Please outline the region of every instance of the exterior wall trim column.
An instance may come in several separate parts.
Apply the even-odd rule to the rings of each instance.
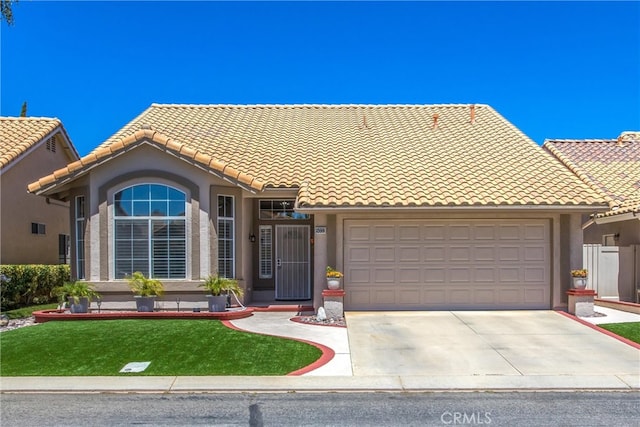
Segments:
[[[313,292],[313,306],[316,311],[323,303],[322,291],[324,290],[326,282],[326,268],[328,264],[328,233],[334,233],[336,230],[329,230],[327,223],[327,215],[322,213],[314,214],[314,269]],[[322,231],[324,227],[324,234]]]

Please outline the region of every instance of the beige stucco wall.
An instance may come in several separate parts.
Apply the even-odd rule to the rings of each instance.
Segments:
[[[0,264],[57,264],[59,260],[58,239],[59,234],[69,235],[69,207],[66,203],[27,193],[27,186],[45,174],[61,168],[74,160],[68,156],[62,146],[62,135],[57,135],[56,152],[46,150],[45,139],[22,157],[11,164],[0,174],[0,223],[1,229]],[[46,225],[46,234],[31,234],[31,223],[40,223]]]
[[[636,244],[640,244],[640,220],[636,219],[635,220],[631,220],[601,224],[592,224],[584,230],[584,240],[586,244],[602,244],[602,236],[604,235],[619,234],[617,245],[622,246],[627,246]]]
[[[245,199],[253,194],[152,146],[143,144],[129,152],[125,153],[94,169],[83,179],[74,183],[70,193],[73,197],[81,195],[86,196],[87,222],[85,234],[86,279],[97,284],[100,292],[112,290],[126,293],[127,289],[123,280],[114,280],[112,257],[112,202],[114,193],[128,186],[144,183],[157,183],[169,185],[187,193],[187,278],[183,280],[162,281],[169,292],[205,293],[197,285],[202,279],[217,271],[217,194],[233,195],[236,202],[236,274],[242,286],[251,289],[245,278],[251,278],[251,265],[242,261],[248,250],[247,245],[252,214],[251,203],[245,203]],[[74,232],[72,243],[76,237]]]

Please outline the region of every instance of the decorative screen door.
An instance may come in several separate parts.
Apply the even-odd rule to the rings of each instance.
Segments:
[[[276,264],[275,287],[275,298],[279,300],[307,300],[311,298],[310,274],[310,227],[307,225],[276,225]]]

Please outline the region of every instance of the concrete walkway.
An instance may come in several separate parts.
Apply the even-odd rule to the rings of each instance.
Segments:
[[[581,320],[597,325],[601,324],[616,323],[640,322],[640,315],[638,314],[622,311],[600,306],[596,305],[594,309],[596,316],[592,317],[580,317]]]
[[[351,364],[350,351],[347,332],[347,328],[339,327],[304,324],[291,321],[292,313],[264,312],[257,312],[251,317],[230,321],[234,326],[247,331],[270,335],[275,335],[306,340],[324,345],[332,349],[335,353],[334,358],[323,366],[303,375],[308,376],[349,376],[353,375]]]
[[[387,313],[346,313],[349,329],[296,323],[291,321],[292,313],[255,313],[253,317],[233,321],[234,326],[254,332],[267,333],[314,341],[332,348],[337,356],[326,365],[302,376],[270,377],[34,377],[0,377],[0,392],[143,392],[147,393],[226,392],[265,392],[382,391],[393,392],[499,390],[640,390],[640,351],[558,313],[547,311],[526,312],[422,312],[426,321],[418,323],[410,317],[418,312],[402,313],[409,322],[400,322],[395,330],[389,325]],[[387,350],[384,344],[392,341],[403,343],[394,353]],[[371,331],[357,334],[367,316]],[[445,347],[447,335],[460,334],[460,342],[448,340],[449,350]],[[411,359],[409,348],[416,350],[421,358]],[[569,345],[577,351],[568,356],[564,350]],[[379,366],[366,366],[367,356]],[[418,330],[413,338],[406,327]],[[438,361],[440,368],[434,368],[429,361]],[[413,370],[409,369],[412,364],[418,367]]]

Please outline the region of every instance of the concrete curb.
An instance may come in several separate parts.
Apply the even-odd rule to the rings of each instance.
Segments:
[[[153,377],[139,376],[133,377],[0,377],[0,393],[198,393],[276,393],[299,392],[434,392],[491,391],[640,391],[640,377],[632,375],[617,376],[609,375],[573,375],[571,376],[380,376],[358,377],[317,377],[301,376],[293,377],[267,376],[245,377],[230,376],[222,377],[175,377],[171,376]]]

